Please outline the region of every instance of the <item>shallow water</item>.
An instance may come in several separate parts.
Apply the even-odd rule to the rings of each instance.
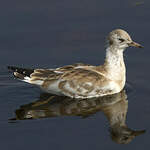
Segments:
[[[112,2],[107,0],[79,1],[56,0],[46,1],[18,1],[16,0],[12,1],[5,0],[0,7],[0,16],[1,20],[0,29],[0,69],[0,98],[0,127],[1,131],[0,138],[0,149],[6,150],[11,149],[17,150],[34,149],[50,149],[57,150],[92,149],[96,150],[101,149],[143,149],[149,149],[150,145],[149,141],[150,135],[149,136],[150,125],[149,116],[150,112],[149,89],[149,77],[150,73],[149,68],[150,61],[149,57],[150,53],[148,45],[149,40],[150,12],[150,1],[142,1],[131,0],[124,1],[116,0]],[[125,53],[125,60],[127,68],[127,78],[128,84],[126,87],[127,100],[128,100],[127,118],[125,122],[130,129],[135,130],[147,130],[143,134],[134,138],[129,144],[121,145],[115,141],[111,140],[109,119],[102,109],[96,109],[91,115],[84,117],[75,113],[78,105],[73,103],[73,113],[72,115],[58,115],[48,116],[40,118],[36,116],[36,119],[16,120],[8,120],[17,117],[15,111],[26,105],[39,100],[40,92],[37,88],[13,79],[13,75],[6,70],[6,65],[16,65],[30,68],[37,67],[51,68],[78,62],[81,62],[95,65],[103,63],[105,53],[104,48],[104,41],[106,36],[111,30],[116,28],[121,28],[126,30],[131,34],[132,39],[143,45],[144,49],[129,48]],[[43,101],[37,104],[41,106],[38,110],[40,110],[40,115],[44,116],[43,110],[46,109],[49,115],[49,110],[43,106]],[[59,112],[59,107],[55,107],[50,102],[50,108],[53,107]],[[62,106],[61,102],[57,102],[57,106]],[[31,108],[26,107],[29,111]],[[85,102],[87,104],[91,102]]]

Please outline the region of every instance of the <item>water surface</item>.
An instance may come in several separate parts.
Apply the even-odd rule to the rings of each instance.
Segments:
[[[103,149],[143,149],[141,148],[149,149],[150,145],[149,140],[150,136],[149,133],[150,125],[149,116],[150,112],[149,89],[149,79],[150,73],[149,69],[150,59],[149,60],[150,53],[148,45],[149,41],[150,11],[150,2],[147,0],[143,1],[131,0],[122,1],[116,0],[112,2],[108,0],[87,0],[79,1],[81,0],[71,1],[66,0],[36,1],[32,0],[28,1],[11,1],[5,0],[0,6],[0,16],[1,20],[0,29],[0,69],[0,88],[1,86],[0,94],[1,98],[0,113],[0,127],[1,131],[0,138],[0,148],[4,150],[12,149],[16,150],[35,149],[39,150],[44,149],[62,150],[87,149],[92,149],[96,150]],[[103,63],[105,53],[104,48],[106,35],[115,28],[121,28],[128,31],[133,39],[143,45],[144,49],[129,48],[125,53],[125,60],[127,68],[127,80],[129,84],[127,87],[126,92],[128,102],[127,117],[125,122],[128,127],[133,130],[146,130],[146,132],[135,138],[128,144],[119,144],[110,138],[110,126],[109,121],[103,111],[97,111],[87,117],[83,117],[76,115],[62,115],[50,117],[37,118],[21,120],[8,120],[16,117],[15,111],[28,104],[34,103],[40,96],[40,92],[37,88],[22,82],[15,80],[11,74],[6,69],[6,65],[15,65],[28,68],[47,67],[52,68],[73,63],[80,62],[96,65]]]

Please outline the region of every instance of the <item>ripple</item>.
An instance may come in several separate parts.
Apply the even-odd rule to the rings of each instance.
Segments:
[[[133,84],[132,83],[127,81],[126,86],[125,84],[125,89],[128,96],[128,97],[132,95],[133,95],[133,94],[135,91],[134,87],[133,89]]]

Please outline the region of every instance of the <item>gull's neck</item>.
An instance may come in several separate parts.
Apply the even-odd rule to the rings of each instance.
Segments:
[[[126,71],[123,57],[123,53],[124,49],[117,49],[117,47],[109,46],[108,48],[107,46],[106,52],[106,56],[104,66],[107,72],[109,77],[114,80],[125,80],[125,73]]]

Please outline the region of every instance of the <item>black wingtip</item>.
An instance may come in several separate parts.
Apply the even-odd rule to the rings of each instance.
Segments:
[[[7,66],[8,70],[19,73],[19,74],[23,74],[25,76],[30,76],[30,73],[31,75],[34,71],[34,69],[27,69],[13,66]]]

